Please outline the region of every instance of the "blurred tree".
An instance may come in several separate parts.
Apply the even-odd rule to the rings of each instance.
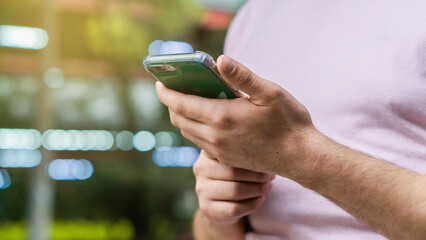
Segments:
[[[88,43],[94,54],[99,57],[114,60],[134,60],[139,58],[142,54],[146,53],[146,47],[149,43],[149,31],[146,25],[138,23],[135,19],[130,17],[121,11],[117,11],[108,15],[91,16],[87,21],[87,30]]]
[[[57,125],[51,127],[82,129],[115,128],[107,130],[128,130],[134,132],[142,130],[150,130],[154,132],[162,130],[179,131],[170,125],[165,107],[161,109],[163,118],[151,126],[138,122],[134,109],[136,105],[129,96],[133,82],[148,78],[148,74],[143,71],[142,60],[147,53],[147,44],[156,39],[185,41],[194,45],[196,49],[205,51],[216,57],[221,54],[225,31],[212,31],[203,29],[199,22],[202,12],[193,0],[92,0],[97,6],[91,10],[62,9],[60,16],[60,45],[58,67],[62,67],[66,76],[65,87],[53,90],[57,106],[55,110]],[[94,164],[95,173],[90,179],[83,181],[56,181],[55,218],[61,220],[73,220],[86,219],[91,221],[108,220],[112,222],[122,219],[130,221],[134,229],[135,239],[177,239],[183,234],[190,232],[192,212],[196,206],[193,193],[194,181],[191,168],[159,168],[152,163],[152,152],[140,152],[133,150],[127,152],[119,151],[97,152],[57,152],[60,158],[82,158],[90,160]],[[11,169],[12,185],[9,189],[0,190],[0,224],[12,220],[25,221],[29,169]],[[15,90],[20,88],[21,80],[31,74],[33,80],[43,84],[42,79],[31,73],[5,73],[0,71],[0,83],[8,83],[14,91],[0,100],[0,128],[9,127],[33,128],[34,117],[31,113],[25,116],[13,115],[10,109],[19,108],[12,104],[12,95],[21,98],[28,98],[32,101],[31,94]],[[40,0],[0,0],[0,24],[7,24],[40,27]],[[120,117],[124,120],[114,126],[107,121],[90,119],[90,114],[83,114],[89,110],[95,115],[111,101],[91,107],[97,100],[97,95],[112,94],[117,97],[118,111],[112,111],[110,118]],[[0,48],[0,60],[7,54],[23,54],[29,59],[38,55],[40,51]],[[105,84],[110,84],[110,93],[100,93]],[[89,71],[91,67],[100,65],[104,67],[99,72]],[[62,0],[56,2],[64,4],[68,1]],[[183,145],[191,145],[187,140]]]
[[[140,63],[141,57],[147,55],[147,47],[151,41],[158,39],[187,40],[189,34],[197,24],[200,13],[200,9],[195,6],[193,1],[183,0],[176,0],[172,1],[162,0],[148,0],[144,1],[140,1],[147,10],[140,14],[147,14],[144,16],[139,16],[136,18],[129,15],[126,7],[126,3],[109,14],[99,13],[88,18],[86,30],[88,42],[90,48],[96,56],[113,60],[114,61],[131,61]]]

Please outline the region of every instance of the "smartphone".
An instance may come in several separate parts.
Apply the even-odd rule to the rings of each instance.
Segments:
[[[216,64],[212,57],[206,53],[199,51],[193,53],[154,55],[149,55],[144,59],[143,64],[146,70],[152,74],[156,79],[160,81],[168,88],[187,94],[195,95],[208,98],[232,99],[238,97],[238,90],[224,81],[217,70]]]

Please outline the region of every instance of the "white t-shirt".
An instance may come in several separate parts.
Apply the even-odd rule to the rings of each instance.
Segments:
[[[321,0],[250,0],[239,12],[232,24],[226,40],[225,53],[244,64],[257,74],[267,79],[274,81],[287,90],[307,107],[317,128],[336,141],[373,156],[422,174],[426,174],[426,1],[422,0]],[[246,239],[364,239],[384,239],[327,199],[316,193],[290,180],[279,177],[274,180],[274,188],[267,196],[266,201],[259,210],[249,217],[255,232],[247,234]]]

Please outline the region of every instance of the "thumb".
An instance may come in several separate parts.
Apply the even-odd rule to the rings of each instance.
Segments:
[[[273,83],[256,75],[247,68],[240,63],[229,57],[222,54],[217,60],[218,70],[221,75],[226,82],[238,89],[242,91],[250,96],[250,100],[257,105],[262,105],[262,103],[266,102],[270,92],[276,87]]]

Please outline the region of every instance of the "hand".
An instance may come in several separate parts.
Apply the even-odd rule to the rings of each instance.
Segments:
[[[214,158],[229,165],[250,170],[279,174],[285,176],[295,171],[301,172],[294,169],[294,163],[301,163],[306,166],[311,165],[303,161],[317,156],[314,150],[310,152],[309,143],[317,132],[313,125],[309,114],[305,107],[286,91],[274,83],[257,76],[242,65],[229,57],[221,56],[218,60],[218,69],[225,81],[249,95],[246,97],[228,100],[218,99],[208,99],[196,96],[183,94],[167,88],[158,81],[156,85],[158,96],[163,103],[169,107],[170,116],[172,124],[180,128],[183,135],[203,149]]]
[[[236,168],[230,167],[220,163],[216,160],[209,157],[202,151],[193,168],[194,173],[196,177],[196,190],[199,201],[200,209],[207,218],[214,223],[219,224],[232,224],[238,222],[241,218],[250,214],[258,209],[265,199],[265,195],[272,187],[271,181],[274,177],[274,175],[262,173]]]

